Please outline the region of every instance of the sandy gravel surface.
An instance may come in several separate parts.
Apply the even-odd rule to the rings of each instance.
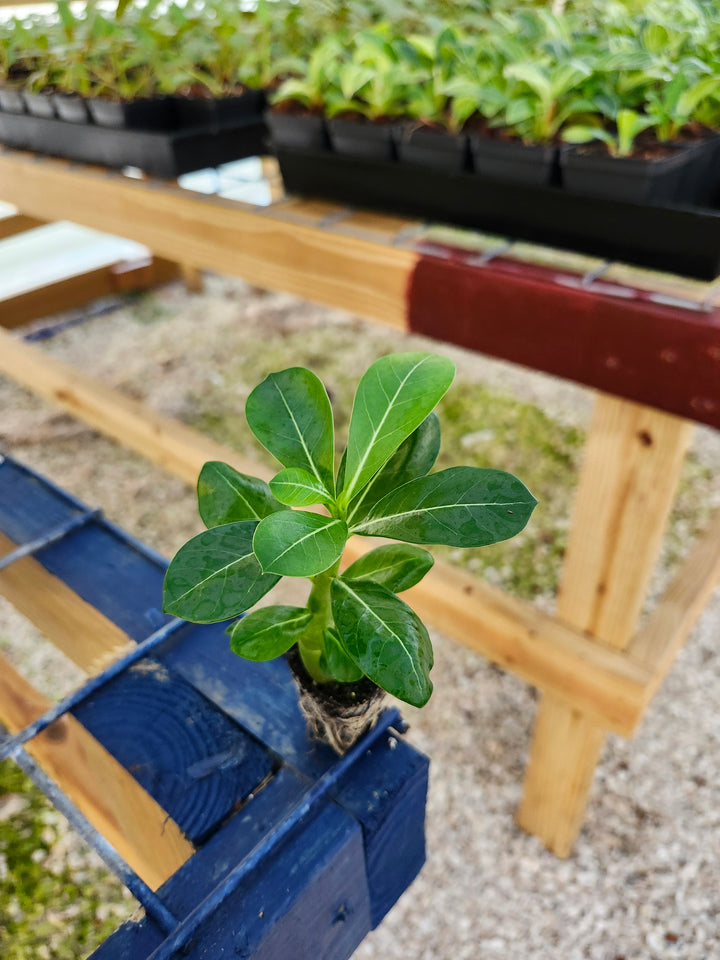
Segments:
[[[571,860],[559,862],[513,824],[536,701],[532,689],[436,634],[435,694],[425,710],[403,709],[411,725],[410,740],[432,757],[428,811],[428,860],[421,877],[355,955],[362,960],[691,960],[720,959],[720,598],[715,599],[656,699],[634,742],[610,737],[596,780],[583,834]],[[326,323],[339,323],[351,347],[348,363],[364,369],[363,344],[390,335],[334,312],[320,310],[282,295],[263,296],[242,285],[212,279],[206,296],[189,297],[176,285],[141,308],[141,323],[124,309],[71,330],[48,342],[49,351],[173,416],[191,418],[224,350],[242,350],[243,337],[282,338],[283,331],[303,329],[317,346],[320,367]],[[78,495],[168,555],[197,529],[193,494],[183,484],[0,379],[0,445]],[[574,386],[450,350],[466,373],[537,403],[558,419],[583,426],[587,421],[592,399]],[[5,604],[0,602],[0,632],[7,655],[31,671],[40,685],[56,695],[76,680],[76,672],[36,642],[34,632]],[[709,463],[720,464],[718,435],[701,430],[697,450]],[[227,401],[241,409],[249,385],[226,382]]]

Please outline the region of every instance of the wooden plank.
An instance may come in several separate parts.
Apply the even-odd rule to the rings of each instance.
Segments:
[[[197,195],[170,184],[134,180],[110,172],[11,151],[0,154],[0,179],[4,198],[28,214],[54,219],[65,218],[140,242],[167,259],[226,274],[243,276],[258,286],[285,291],[405,329],[408,278],[419,256],[412,251],[383,245],[355,237],[346,237],[282,219],[281,207],[258,208],[250,204]]]
[[[648,703],[663,681],[694,625],[720,582],[720,510],[693,547],[676,575],[640,631],[633,639],[627,651],[632,659],[652,672],[652,677],[647,691]]]
[[[203,464],[209,460],[225,459],[242,472],[254,472],[267,480],[272,476],[272,471],[262,468],[238,454],[175,421],[158,415],[139,402],[127,397],[46,354],[41,350],[17,339],[0,329],[0,370],[22,385],[87,423],[102,433],[124,444],[194,486]]]
[[[187,291],[191,293],[199,293],[203,291],[204,287],[204,281],[202,272],[196,268],[188,264],[183,263],[179,265],[181,275]]]
[[[624,658],[600,646],[566,625],[556,623],[551,617],[439,562],[424,582],[407,595],[420,614],[450,635],[541,688],[552,690],[566,702],[581,706],[611,729],[626,734],[633,730],[639,718],[647,676]],[[243,472],[269,479],[272,473],[195,431],[168,419],[125,397],[33,347],[0,332],[0,368],[14,379],[185,480],[192,486],[206,460],[224,460]],[[348,561],[369,549],[366,541],[355,540],[348,545]]]
[[[413,272],[408,295],[409,324],[411,331],[548,373],[682,417],[720,428],[720,350],[717,345],[720,310],[690,309],[669,299],[666,304],[616,283],[595,282],[584,286],[579,277],[559,276],[557,270],[512,260],[512,250],[484,265],[476,253],[424,244],[426,251]]]
[[[624,655],[592,640],[565,623],[463,572],[438,561],[421,583],[403,595],[421,617],[459,642],[543,690],[549,691],[564,704],[577,709],[616,732],[627,736],[634,730],[640,718],[648,675]]]
[[[138,289],[171,279],[178,272],[178,268],[164,261],[155,264],[151,257],[138,263],[119,263],[110,267],[104,267],[62,279],[0,301],[0,325],[8,329],[20,326],[40,317],[47,316],[82,306],[102,297]]]
[[[583,710],[573,709],[552,695],[543,695],[537,712],[521,804],[516,817],[520,826],[539,837],[550,851],[562,859],[570,855],[582,825],[595,771],[605,739],[605,729],[591,720]]]
[[[0,240],[8,238],[35,228],[44,225],[45,221],[19,213],[9,216],[0,218]]]
[[[590,428],[558,596],[558,614],[569,623],[618,648],[626,647],[634,633],[657,558],[693,427],[687,421],[635,404],[607,396],[599,396]]]
[[[134,645],[123,631],[75,593],[61,580],[51,574],[34,558],[25,556],[0,572],[0,593],[37,627],[41,633],[83,670],[90,674],[98,672]],[[16,545],[0,532],[0,556],[9,553]]]
[[[575,506],[558,603],[558,615],[569,624],[621,650],[628,645],[634,631],[657,555],[692,431],[688,422],[608,396],[599,396],[592,421]],[[604,740],[605,729],[590,712],[572,708],[552,694],[544,695],[539,707],[518,821],[523,828],[541,837],[550,850],[562,857],[569,856],[582,822],[595,769]]]
[[[192,856],[194,849],[166,813],[116,760],[72,716],[66,716],[27,744],[27,750],[62,789],[92,824],[151,888],[157,889]],[[46,711],[51,704],[36,690],[4,659],[0,657],[0,721],[14,734]]]

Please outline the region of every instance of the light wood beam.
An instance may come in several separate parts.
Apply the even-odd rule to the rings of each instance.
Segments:
[[[178,267],[163,260],[155,262],[150,257],[138,263],[124,262],[108,267],[104,267],[59,280],[0,301],[0,325],[6,328],[15,328],[38,318],[81,307],[99,298],[140,289],[173,279],[178,273]]]
[[[48,639],[77,665],[89,674],[94,674],[135,645],[127,634],[79,596],[62,581],[50,573],[34,557],[24,557],[0,571],[0,593],[37,627]],[[15,544],[0,532],[0,557],[14,550]]]
[[[627,401],[600,394],[591,425],[575,504],[558,605],[558,615],[570,625],[620,650],[628,646],[634,631],[656,559],[692,432],[689,422]],[[605,727],[584,710],[569,706],[549,692],[540,701],[518,820],[520,826],[537,835],[560,857],[569,856],[581,825],[594,772],[605,737]]]
[[[348,310],[354,314],[405,329],[408,280],[419,257],[417,253],[353,236],[346,236],[283,220],[282,206],[263,208],[215,197],[198,196],[169,183],[153,182],[153,188],[117,173],[12,151],[0,155],[0,181],[4,198],[27,214],[60,220],[68,216],[67,196],[73,196],[72,221],[141,242],[159,255],[173,261],[246,279],[259,287],[282,290],[319,303]]]
[[[12,237],[40,226],[44,225],[46,221],[20,213],[16,213],[9,216],[0,218],[0,240]]]
[[[139,876],[153,889],[160,887],[194,852],[193,846],[183,835],[178,826],[141,786],[74,717],[67,715],[27,744],[26,749],[91,823],[110,843]],[[49,709],[51,703],[4,659],[0,656],[0,721],[12,733],[18,732]]]
[[[647,691],[648,703],[663,681],[694,625],[720,583],[720,510],[691,550],[678,572],[641,629],[631,642],[628,652],[633,661],[651,671],[651,679]]]
[[[194,487],[204,462],[225,459],[242,472],[253,472],[268,480],[274,474],[178,422],[155,413],[140,402],[125,396],[50,356],[37,347],[23,342],[0,329],[0,370],[13,380],[93,427],[100,432],[124,444]]]

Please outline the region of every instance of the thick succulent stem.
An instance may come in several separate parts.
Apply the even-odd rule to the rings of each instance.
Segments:
[[[307,607],[314,615],[308,630],[298,645],[303,664],[310,675],[317,683],[325,683],[334,679],[321,669],[319,661],[324,648],[324,631],[333,625],[331,605],[331,584],[339,569],[339,561],[330,568],[312,578],[312,587],[308,600]]]

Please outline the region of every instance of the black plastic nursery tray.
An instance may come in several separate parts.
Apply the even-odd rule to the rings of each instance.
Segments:
[[[158,132],[109,128],[88,124],[76,124],[54,119],[43,119],[28,115],[0,112],[0,141],[8,146],[61,157],[86,163],[103,165],[115,168],[136,167],[151,175],[172,178],[191,171],[263,153],[267,133],[264,123],[256,117],[234,124],[186,128],[178,131]]]
[[[508,236],[710,281],[720,274],[720,209],[639,204],[573,195],[558,188],[519,185],[470,174],[450,174],[419,166],[353,158],[327,152],[309,152],[279,149],[277,153],[285,188],[290,193],[309,195],[362,207],[366,207],[498,233]]]

